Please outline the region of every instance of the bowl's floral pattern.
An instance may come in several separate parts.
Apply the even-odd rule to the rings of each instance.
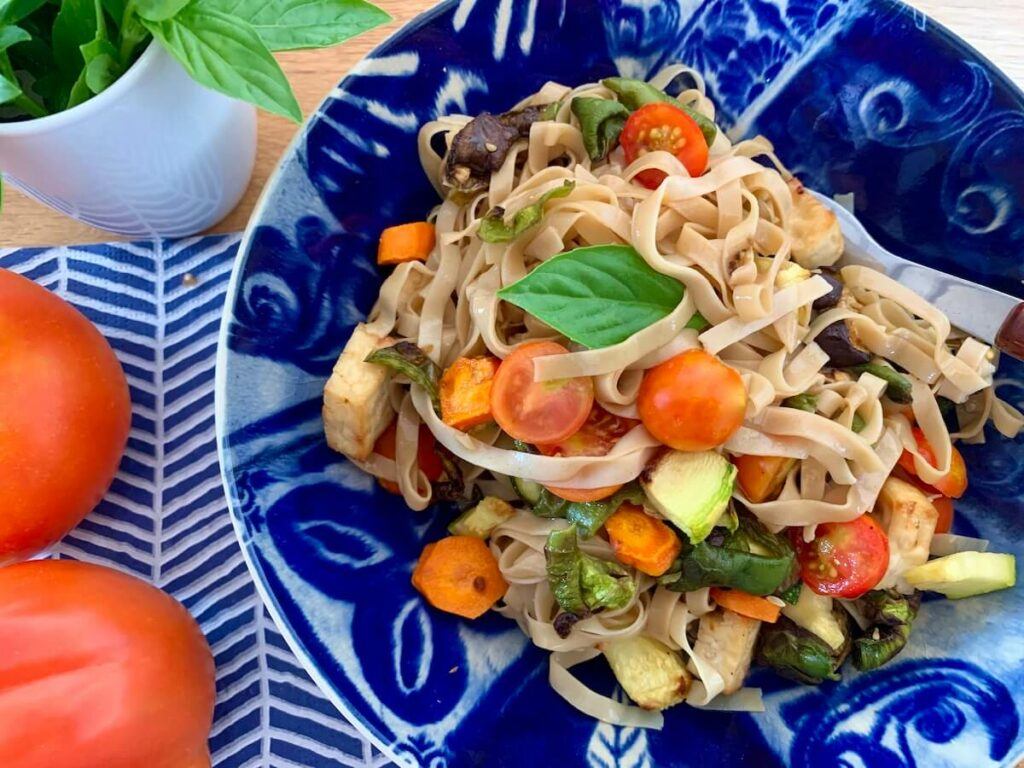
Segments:
[[[597,724],[570,709],[547,687],[545,654],[529,646],[514,626],[495,616],[470,624],[425,608],[408,583],[422,541],[442,535],[446,511],[412,513],[324,445],[320,416],[321,388],[350,329],[373,303],[379,279],[372,257],[376,235],[390,223],[422,217],[436,199],[419,170],[414,136],[420,123],[439,114],[504,108],[550,79],[573,83],[615,73],[642,76],[673,60],[700,68],[720,109],[719,121],[735,135],[766,133],[811,186],[834,192],[854,192],[858,213],[886,246],[1018,294],[1024,271],[1024,96],[964,44],[919,14],[890,0],[465,0],[446,2],[402,31],[357,67],[325,101],[279,172],[246,239],[229,296],[219,375],[220,448],[231,505],[250,566],[277,621],[321,687],[374,741],[404,764],[430,766],[588,765],[592,768],[751,764],[903,766],[1008,764],[1024,752],[1019,713],[1024,700],[1024,599],[1012,591],[960,603],[929,601],[899,662],[871,675],[848,674],[842,683],[807,690],[759,673],[769,711],[753,717],[674,708],[661,734]],[[1019,445],[997,441],[964,449],[972,472],[972,489],[959,508],[958,531],[990,537],[998,548],[1024,553],[1024,503]],[[1024,401],[1022,367],[1005,364],[1006,397]],[[611,678],[596,666],[584,673],[608,691]]]

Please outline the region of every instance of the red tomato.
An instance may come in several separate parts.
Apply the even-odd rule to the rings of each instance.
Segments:
[[[954,506],[951,498],[939,496],[931,501],[937,511],[938,515],[935,533],[945,534],[950,532],[954,517]]]
[[[646,105],[632,113],[624,126],[620,140],[628,164],[649,152],[661,150],[671,153],[684,165],[693,178],[703,174],[708,164],[709,148],[698,124],[682,110],[669,103],[659,102]],[[637,174],[636,180],[647,188],[655,189],[666,179],[666,173],[656,169],[650,169]]]
[[[954,445],[952,449],[950,472],[931,486],[940,493],[946,496],[954,498],[960,498],[966,490],[968,485],[966,466],[963,457]],[[937,466],[935,455],[922,430],[916,427],[912,430],[919,453],[933,467]],[[898,465],[916,478],[917,474],[913,455],[904,450]]]
[[[491,393],[491,406],[495,420],[504,431],[512,437],[529,443],[544,444],[558,443],[570,437],[582,427],[589,415],[594,401],[593,381],[589,376],[535,383],[533,359],[537,357],[565,354],[569,351],[556,342],[534,342],[519,347],[502,362],[495,376]]]
[[[609,453],[616,442],[640,422],[611,414],[599,405],[595,404],[581,429],[568,438],[558,443],[537,445],[538,450],[543,454],[549,456],[603,456]],[[573,489],[545,486],[553,494],[569,501],[578,502],[596,501],[609,497],[622,488],[620,484],[596,489]]]
[[[425,425],[420,424],[417,451],[417,463],[430,482],[436,482],[440,480],[444,472],[444,467],[436,448],[436,441],[433,435]],[[394,420],[378,439],[374,446],[374,452],[386,458],[394,460],[396,456],[397,424]],[[385,480],[380,480],[380,485],[389,492],[400,495],[401,491],[397,483]]]
[[[119,571],[80,562],[41,560],[0,568],[0,755],[5,768],[210,768],[207,740],[215,702],[215,668],[211,652],[196,622],[178,602],[154,587]]]
[[[0,511],[0,564],[30,557],[56,542],[78,523],[99,503],[114,477],[127,441],[132,415],[126,378],[109,344],[85,317],[52,293],[11,272],[0,270]]]
[[[670,447],[683,451],[699,451],[711,449],[725,443],[743,422],[747,401],[747,395],[742,379],[736,371],[703,350],[689,350],[645,372],[638,398],[638,409],[644,425],[653,436]]]
[[[794,529],[794,539],[803,581],[818,594],[847,598],[857,598],[874,588],[886,573],[889,561],[889,546],[886,534],[873,518],[866,514],[852,521],[843,523],[826,523],[818,526],[816,539],[808,543],[803,541],[799,529]]]

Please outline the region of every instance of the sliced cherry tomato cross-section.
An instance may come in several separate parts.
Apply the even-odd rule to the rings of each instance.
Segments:
[[[889,544],[885,533],[873,518],[866,514],[849,522],[820,524],[815,539],[810,542],[804,542],[799,529],[793,529],[793,536],[801,569],[801,577],[810,588],[819,594],[851,599],[858,598],[875,587],[885,574],[889,563]]]
[[[699,125],[681,109],[667,102],[659,102],[646,105],[632,113],[625,124],[620,140],[628,164],[648,153],[660,150],[669,152],[681,162],[693,178],[703,174],[708,164],[709,149]],[[639,183],[651,189],[657,188],[666,178],[665,172],[654,168],[637,173],[636,179]]]

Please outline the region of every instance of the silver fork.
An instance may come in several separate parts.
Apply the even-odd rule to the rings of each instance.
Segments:
[[[854,215],[834,200],[820,193],[808,190],[837,215],[846,243],[844,261],[872,266],[911,289],[945,313],[952,324],[978,339],[988,343],[1019,360],[1024,360],[1024,301],[1001,292],[907,260],[886,250],[872,238]]]

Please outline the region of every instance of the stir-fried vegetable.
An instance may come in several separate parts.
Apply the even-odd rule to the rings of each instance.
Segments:
[[[945,496],[953,498],[960,498],[966,491],[968,484],[966,465],[961,454],[954,445],[951,449],[952,453],[950,471],[937,482],[930,484],[934,489]],[[933,467],[937,467],[937,461],[933,450],[922,430],[915,426],[913,433],[917,446],[918,451],[924,460]],[[909,451],[904,451],[899,460],[899,466],[916,478],[918,474],[915,462],[915,458]]]
[[[714,143],[717,133],[717,128],[714,122],[696,110],[674,98],[644,81],[620,77],[602,79],[603,85],[617,95],[621,103],[631,110],[638,110],[643,106],[662,102],[674,105],[695,121],[700,128],[704,139],[708,148]]]
[[[778,496],[789,474],[796,465],[797,459],[782,457],[747,455],[733,456],[732,462],[737,468],[737,481],[745,497],[751,502],[758,503],[773,499]]]
[[[627,120],[621,134],[620,141],[628,164],[651,152],[664,151],[672,155],[684,166],[691,177],[697,177],[703,174],[708,164],[708,146],[696,121],[679,107],[668,103],[652,103],[639,108]],[[648,169],[638,173],[635,178],[637,182],[650,189],[656,189],[667,177],[666,172],[658,169]]]
[[[417,465],[431,483],[438,483],[444,474],[445,468],[437,449],[435,438],[428,428],[424,425],[420,425],[417,446]],[[388,459],[394,460],[396,456],[397,430],[397,423],[393,420],[374,445],[373,452]],[[387,480],[380,480],[380,485],[391,493],[400,494],[400,489],[397,483]]]
[[[407,377],[415,384],[423,388],[431,398],[435,411],[440,413],[441,407],[439,390],[440,368],[417,346],[411,342],[403,341],[392,346],[376,350],[365,358],[365,362],[389,368]]]
[[[642,505],[646,500],[644,493],[635,483],[630,483],[608,499],[591,502],[571,502],[561,498],[539,485],[529,489],[527,493],[533,500],[527,499],[521,491],[520,493],[531,507],[532,512],[539,517],[548,518],[565,519],[576,526],[581,537],[588,538],[594,536],[614,513],[625,503]],[[517,487],[521,487],[522,481],[518,481]]]
[[[474,536],[481,539],[489,538],[494,529],[516,515],[515,509],[504,500],[493,497],[485,497],[461,515],[448,526],[449,533],[456,536]]]
[[[493,421],[490,401],[493,381],[501,361],[491,356],[471,358],[459,358],[445,371],[440,380],[441,415],[445,423],[457,429],[465,431],[477,426]]]
[[[377,261],[378,265],[395,265],[410,261],[426,261],[435,246],[436,234],[434,225],[428,222],[414,222],[387,228],[382,232],[379,243]]]
[[[578,97],[572,100],[571,109],[579,122],[585,148],[592,160],[599,161],[606,156],[618,140],[630,111],[622,104],[615,100],[586,97]]]
[[[537,202],[521,209],[515,213],[510,221],[506,219],[505,209],[499,206],[494,208],[481,220],[477,234],[482,241],[490,243],[502,243],[511,242],[533,227],[540,223],[544,215],[544,205],[551,200],[568,196],[575,187],[575,182],[566,180],[561,187],[554,188],[543,194]]]
[[[892,660],[905,646],[909,638],[912,624],[917,614],[921,596],[919,592],[909,597],[891,590],[870,592],[861,599],[860,606],[872,625],[864,636],[853,641],[852,658],[855,667],[862,671],[872,670],[880,667]]]
[[[849,368],[871,362],[872,354],[858,345],[852,327],[844,320],[840,320],[824,328],[814,340],[829,356],[830,365],[837,368]]]
[[[804,393],[784,399],[783,406],[811,413],[815,413],[817,409],[817,396],[809,393]]]
[[[617,559],[624,564],[635,567],[642,572],[655,577],[663,575],[680,553],[682,545],[680,539],[668,525],[646,513],[641,506],[625,503],[606,521],[605,527]]]
[[[882,363],[868,363],[863,365],[855,366],[849,370],[855,374],[869,373],[881,379],[887,383],[887,387],[885,393],[888,398],[894,402],[902,404],[906,404],[912,402],[911,385],[910,380],[890,366]]]
[[[582,619],[597,611],[623,608],[635,596],[636,584],[626,568],[617,562],[602,560],[583,553],[579,547],[576,526],[571,524],[568,528],[550,532],[545,550],[549,588],[563,612]]]
[[[684,545],[682,556],[672,570],[661,579],[661,583],[674,591],[687,592],[710,586],[729,587],[760,596],[771,595],[792,579],[795,557],[794,550],[786,537],[770,533],[761,523],[746,515],[741,515],[738,529],[733,534],[717,528],[706,540],[695,546]]]
[[[781,610],[779,606],[763,597],[752,595],[741,590],[720,588],[714,587],[710,591],[711,598],[721,607],[746,617],[768,623],[774,623],[778,620]]]
[[[682,702],[689,690],[692,679],[680,654],[653,638],[642,635],[610,641],[602,644],[601,648],[618,682],[629,697],[639,706],[645,709],[661,710]]]
[[[642,474],[641,481],[651,506],[681,530],[693,544],[703,541],[726,513],[733,491],[736,469],[723,455],[714,451],[687,452],[679,451],[666,451]]]
[[[450,536],[424,547],[412,577],[413,585],[431,605],[441,610],[471,619],[479,618],[504,595],[508,588],[495,558],[483,540],[473,536]]]
[[[774,625],[764,625],[756,654],[757,663],[771,668],[779,675],[802,683],[814,685],[827,680],[840,680],[839,670],[850,649],[849,632],[849,616],[841,609],[835,609],[836,619],[840,624],[847,641],[838,649],[834,649],[817,636],[799,627],[788,619],[782,618]]]

